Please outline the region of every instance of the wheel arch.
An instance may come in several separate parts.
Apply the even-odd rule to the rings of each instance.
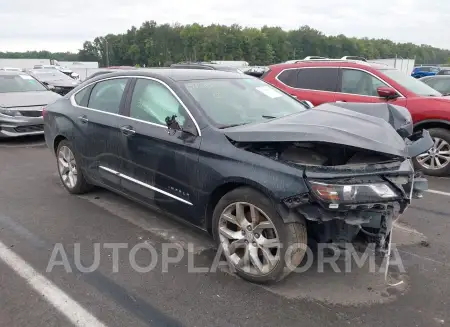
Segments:
[[[210,194],[207,202],[205,214],[205,226],[208,233],[212,234],[212,217],[214,209],[222,197],[226,194],[237,188],[242,187],[249,187],[254,189],[262,193],[271,199],[273,199],[273,193],[269,191],[266,187],[252,180],[240,177],[235,177],[233,178],[229,178],[225,180],[220,184],[216,186]]]
[[[56,155],[56,152],[60,143],[62,142],[60,141],[66,140],[68,140],[66,139],[68,138],[63,135],[58,135],[54,138],[53,145],[53,151]]]
[[[296,212],[288,208],[280,201],[276,201],[275,196],[269,189],[258,183],[252,180],[240,177],[241,178],[231,178],[224,180],[221,184],[216,186],[214,190],[211,192],[207,202],[205,214],[205,227],[208,233],[212,234],[212,219],[214,209],[222,197],[233,190],[242,187],[250,187],[260,192],[269,198],[273,203],[274,208],[278,212],[285,223],[291,223],[301,221],[303,220],[303,216]]]
[[[450,122],[446,120],[436,119],[432,119],[434,120],[427,120],[421,121],[415,124],[414,127],[414,131],[417,131],[422,129],[439,128],[450,129]]]

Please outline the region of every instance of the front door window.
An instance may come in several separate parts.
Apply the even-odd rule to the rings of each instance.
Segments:
[[[351,69],[342,69],[342,81],[341,92],[351,94],[367,96],[378,96],[377,88],[381,87],[387,87],[387,85],[377,78],[363,71]]]

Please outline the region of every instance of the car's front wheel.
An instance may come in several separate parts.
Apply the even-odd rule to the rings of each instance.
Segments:
[[[58,171],[61,181],[64,186],[70,193],[75,194],[81,194],[86,192],[92,187],[86,180],[79,166],[79,161],[75,153],[71,144],[68,140],[64,140],[59,143],[56,153]]]
[[[434,141],[433,147],[427,152],[416,157],[415,160],[416,167],[422,170],[425,174],[433,176],[446,176],[450,174],[450,131],[446,129],[438,128],[429,129],[430,134]]]
[[[305,222],[302,220],[296,223],[284,223],[282,219],[268,198],[254,189],[246,187],[240,187],[223,196],[216,206],[213,215],[213,236],[221,247],[225,256],[235,272],[241,277],[252,282],[261,283],[269,283],[281,280],[300,264],[306,252],[307,240],[307,232]]]

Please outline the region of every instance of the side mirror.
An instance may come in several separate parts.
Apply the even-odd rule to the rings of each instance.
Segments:
[[[168,116],[165,118],[166,126],[168,127],[168,131],[169,135],[173,135],[178,131],[189,134],[193,136],[197,136],[197,131],[194,125],[189,122],[191,121],[188,121],[187,125],[185,122],[184,127],[180,126],[180,125],[176,119],[177,115],[171,115],[173,116]]]
[[[378,87],[377,90],[378,95],[383,98],[390,100],[394,99],[399,97],[399,96],[396,90],[390,87]]]
[[[175,134],[175,132],[179,130],[181,131],[182,129],[176,119],[177,116],[175,115],[171,116],[167,116],[165,119],[166,124],[168,128],[168,133],[171,135]]]

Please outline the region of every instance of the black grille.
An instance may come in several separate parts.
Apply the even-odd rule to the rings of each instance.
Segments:
[[[33,125],[16,127],[14,130],[19,133],[20,133],[39,132],[44,130],[44,125],[42,124],[38,124],[40,125]]]
[[[20,114],[25,117],[41,117],[42,115],[42,111],[20,111]]]

